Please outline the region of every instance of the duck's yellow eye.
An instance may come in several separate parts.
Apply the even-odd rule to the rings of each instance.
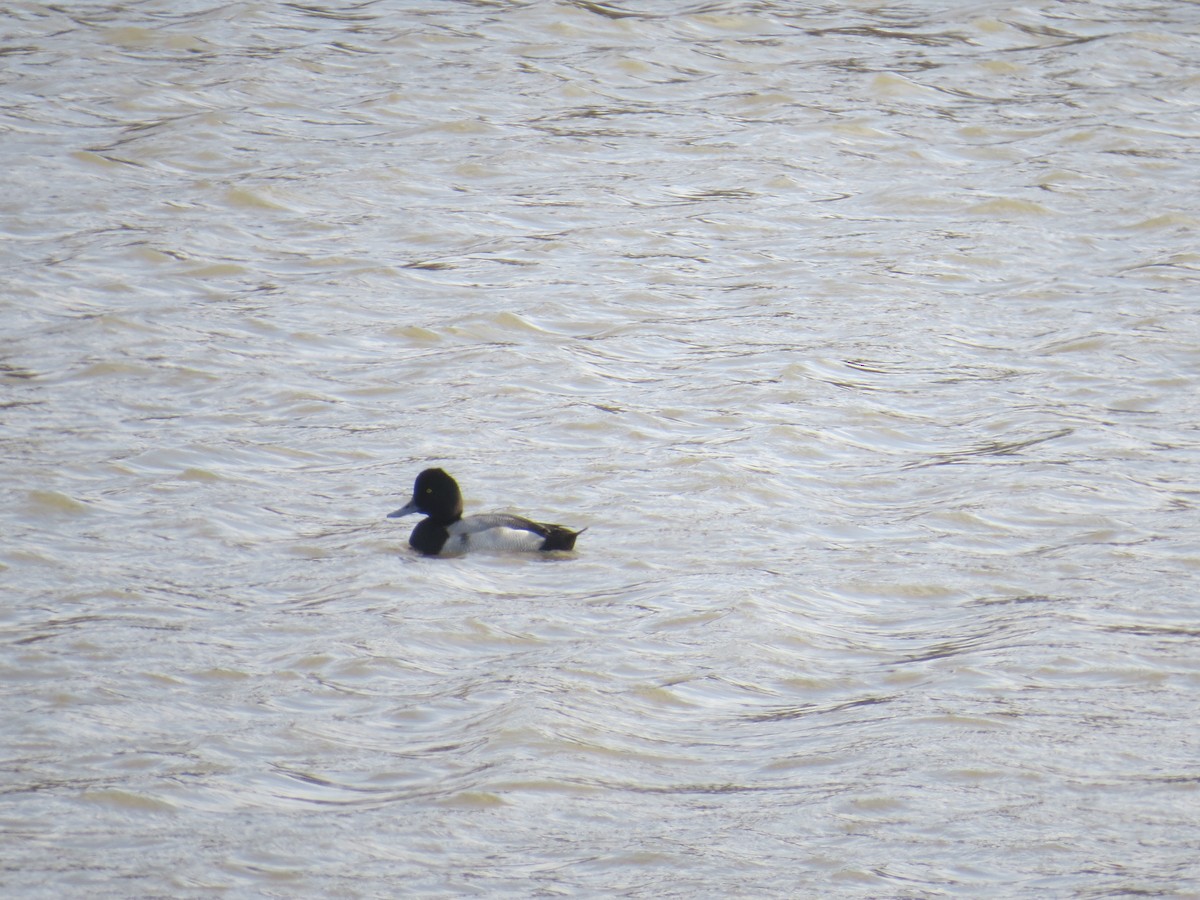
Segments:
[[[432,489],[431,488],[427,488],[425,492],[426,494],[430,494],[432,493]]]

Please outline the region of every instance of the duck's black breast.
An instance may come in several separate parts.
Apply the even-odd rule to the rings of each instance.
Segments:
[[[435,523],[432,518],[425,518],[415,526],[409,538],[409,544],[415,550],[426,555],[439,555],[450,536],[446,526]]]

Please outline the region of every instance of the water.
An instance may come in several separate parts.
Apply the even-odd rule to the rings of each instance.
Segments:
[[[195,3],[13,5],[0,27],[4,88],[0,103],[2,512],[0,887],[11,896],[1092,896],[1200,894],[1195,574],[1200,566],[1197,70],[1200,7],[1190,3],[838,4],[363,3],[346,7]],[[421,560],[404,547],[410,523],[385,520],[431,463],[456,474],[472,511],[510,510],[588,530],[572,558]]]

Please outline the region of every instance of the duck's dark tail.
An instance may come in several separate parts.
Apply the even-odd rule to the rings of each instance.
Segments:
[[[577,532],[558,525],[545,525],[547,532],[545,540],[540,549],[544,551],[552,551],[556,550],[567,551],[573,550],[578,536],[588,529],[586,527]]]

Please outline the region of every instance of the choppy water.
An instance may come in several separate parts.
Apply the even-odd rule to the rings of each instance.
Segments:
[[[0,21],[0,443],[5,501],[0,508],[0,888],[8,896],[1176,896],[1200,895],[1200,641],[1195,584],[1200,567],[1200,251],[1197,244],[1200,5],[1039,1],[1025,4],[473,3],[10,5]],[[430,463],[457,474],[473,511],[512,509],[587,530],[573,559],[417,559],[404,544],[411,523],[384,520]]]

